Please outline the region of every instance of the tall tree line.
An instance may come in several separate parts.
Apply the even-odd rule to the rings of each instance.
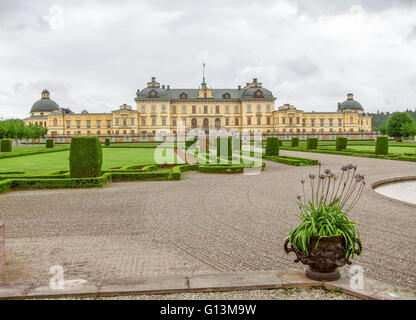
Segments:
[[[388,112],[383,112],[377,111],[377,113],[369,113],[370,116],[372,116],[372,125],[373,129],[378,129],[376,128],[384,127],[388,124],[387,123],[388,118],[394,113]],[[408,113],[416,122],[416,109],[414,110],[408,109],[404,111],[404,112]]]
[[[44,137],[47,133],[47,129],[36,124],[25,125],[23,120],[15,119],[10,119],[6,120],[0,120],[0,140],[5,138],[22,140],[23,139],[36,139]]]

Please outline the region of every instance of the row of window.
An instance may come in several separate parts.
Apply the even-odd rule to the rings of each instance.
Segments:
[[[288,120],[288,124],[290,125],[294,124],[294,118],[289,116]],[[330,118],[329,120],[328,118],[328,125],[330,126],[334,126],[334,119]],[[316,119],[310,119],[310,125],[315,127],[316,123]],[[319,123],[321,127],[325,125],[325,119],[319,119]],[[343,119],[341,118],[337,118],[338,126],[342,126]],[[282,117],[281,120],[281,124],[284,125],[286,124],[286,119],[288,118]],[[354,124],[354,117],[349,117],[349,122],[350,124]],[[296,124],[300,124],[301,119],[300,117],[296,117]],[[306,126],[306,119],[302,119],[302,126]],[[359,119],[360,124],[363,125],[363,119]],[[279,124],[279,118],[276,118],[276,124]],[[366,125],[368,125],[368,119],[366,119]]]
[[[203,110],[204,115],[209,113],[209,107],[207,106],[203,106],[203,109],[199,109],[199,114]],[[176,115],[177,111],[177,106],[172,104],[171,109],[171,113]],[[187,107],[188,106],[184,105],[181,108],[181,113],[183,114],[187,114]],[[221,106],[215,106],[215,113],[217,114],[221,114]],[[228,106],[224,106],[224,113],[229,115],[230,111],[230,107]],[[161,113],[167,113],[167,108],[164,104],[161,107]],[[192,106],[191,113],[196,115],[197,111],[197,106]],[[151,113],[156,113],[157,109],[156,105],[152,105],[151,108]],[[142,104],[141,108],[141,112],[142,114],[146,113],[146,106]],[[237,105],[235,106],[234,107],[234,114],[238,114],[239,112],[239,106]],[[251,113],[252,109],[251,105],[247,105],[246,107],[247,113]],[[261,112],[261,106],[257,104],[256,108],[256,112],[260,113]],[[266,108],[266,112],[271,112],[271,106],[267,104]],[[213,110],[212,108],[210,113],[213,113],[214,109]]]
[[[281,131],[277,129],[276,132],[289,133],[305,133],[310,132],[314,133],[319,132],[319,133],[330,132],[337,132],[332,128],[327,131],[326,131],[323,129],[315,130],[317,129],[311,129],[311,131],[304,129],[282,129]],[[345,131],[345,129],[339,128],[338,131],[341,132]],[[354,132],[354,130],[355,129],[351,128],[347,131],[352,132]],[[358,129],[355,131],[359,131],[359,129]]]

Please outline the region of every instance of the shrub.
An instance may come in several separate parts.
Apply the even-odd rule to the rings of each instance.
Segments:
[[[111,139],[107,138],[105,140],[105,145],[106,147],[110,146],[110,140]]]
[[[386,155],[388,154],[388,137],[386,136],[379,136],[381,137],[377,137],[375,149],[375,153],[377,154]]]
[[[346,137],[337,137],[336,140],[336,150],[339,151],[343,151],[341,150],[346,149],[348,140]]]
[[[52,139],[47,139],[46,142],[46,148],[54,148],[54,140]]]
[[[279,139],[279,144],[278,142],[279,146],[283,146],[283,141]]]
[[[0,151],[3,152],[11,152],[12,150],[12,143],[11,139],[2,139],[0,145]]]
[[[275,156],[279,155],[279,142],[280,140],[276,137],[268,137],[267,140],[266,145],[265,156]]]
[[[295,147],[299,146],[299,138],[292,138],[291,143],[291,147]]]
[[[96,177],[100,175],[103,159],[102,154],[102,150],[100,142],[98,137],[74,137],[71,139],[70,154],[70,174],[72,178]]]
[[[317,149],[318,143],[318,139],[316,138],[307,138],[307,149]]]

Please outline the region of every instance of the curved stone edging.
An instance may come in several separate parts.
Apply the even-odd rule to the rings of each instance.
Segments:
[[[375,187],[376,188],[382,185],[398,182],[410,181],[411,180],[416,180],[416,176],[406,176],[402,177],[398,177],[380,180],[375,182],[371,185],[371,192],[372,192],[378,196],[382,197],[391,201],[410,206],[412,207],[416,207],[416,204],[414,204],[404,201],[389,197],[375,191]]]
[[[0,221],[0,271],[1,271],[5,264],[5,227],[4,223]]]

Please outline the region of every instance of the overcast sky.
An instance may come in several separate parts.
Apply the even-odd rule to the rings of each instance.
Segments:
[[[350,91],[368,112],[374,112],[378,109],[393,111],[416,106],[416,1],[372,0],[359,1],[307,0],[275,1],[229,0],[112,1],[108,0],[42,1],[0,0],[0,117],[27,117],[33,103],[40,98],[41,91],[46,87],[51,93],[51,99],[77,113],[86,108],[90,112],[108,112],[125,103],[134,105],[135,89],[143,88],[153,75],[157,80],[174,88],[198,88],[202,77],[202,62],[206,62],[206,79],[211,88],[235,88],[248,82],[255,77],[277,97],[276,107],[288,103],[306,111],[335,111],[338,103],[344,100]]]

